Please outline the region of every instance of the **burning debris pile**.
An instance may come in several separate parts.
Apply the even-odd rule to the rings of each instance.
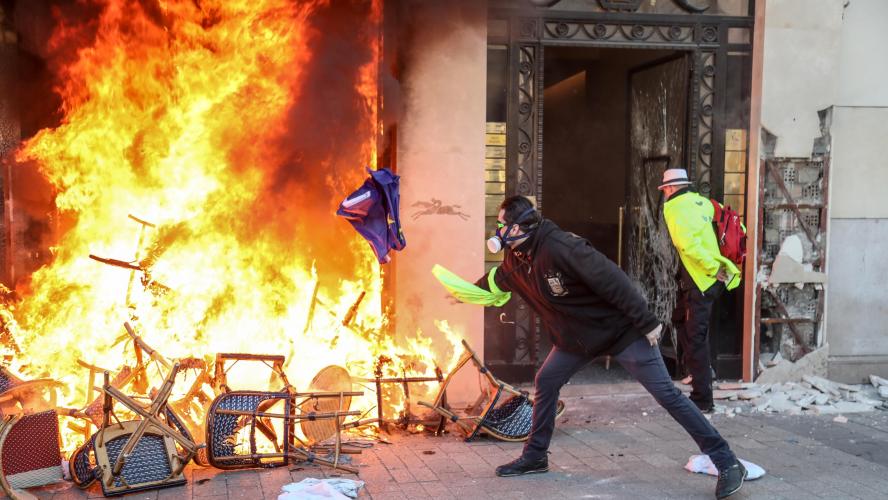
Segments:
[[[341,3],[319,0],[142,1],[95,0],[61,4],[54,10],[55,26],[45,48],[47,64],[54,72],[63,118],[21,144],[11,168],[38,171],[52,185],[55,207],[51,261],[2,295],[0,314],[3,367],[0,380],[0,408],[4,415],[58,412],[64,451],[77,452],[72,470],[82,485],[100,477],[107,494],[126,491],[128,459],[137,443],[157,443],[157,455],[170,469],[161,481],[174,481],[193,454],[200,463],[264,466],[274,460],[305,459],[343,467],[340,431],[378,423],[416,423],[409,401],[431,393],[457,355],[459,336],[441,321],[438,332],[417,332],[414,338],[395,338],[382,297],[384,273],[373,251],[335,214],[338,202],[363,181],[366,164],[376,169],[380,1]]]

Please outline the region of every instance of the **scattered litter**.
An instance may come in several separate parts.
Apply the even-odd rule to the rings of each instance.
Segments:
[[[834,423],[835,422],[840,423],[847,423],[848,421],[847,417],[841,416],[843,415],[839,415],[833,418]]]
[[[291,483],[283,486],[283,492],[278,496],[278,500],[347,500],[351,498],[357,498],[359,490],[364,486],[364,482],[349,479],[339,478],[315,479],[317,478],[307,478],[297,483]]]
[[[434,455],[436,452],[433,450],[423,450],[422,453],[426,455]]]
[[[203,478],[196,481],[197,484],[205,484],[205,483],[210,481],[212,479],[210,478]]]
[[[703,473],[714,476],[718,476],[718,471],[708,455],[692,455],[688,461],[684,468],[689,471],[695,473]],[[747,480],[754,480],[763,476],[766,472],[762,467],[742,459],[738,459],[748,471]]]

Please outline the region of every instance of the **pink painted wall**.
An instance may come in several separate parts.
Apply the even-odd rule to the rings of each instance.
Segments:
[[[396,274],[395,281],[396,329],[400,336],[411,336],[420,328],[426,336],[432,337],[439,352],[449,349],[447,339],[435,326],[435,320],[446,320],[454,330],[465,338],[479,354],[483,354],[483,311],[481,307],[454,303],[431,274],[432,266],[437,263],[472,281],[484,274],[484,192],[486,41],[486,2],[417,2],[410,5],[409,14],[413,39],[407,42],[410,51],[405,60],[401,91],[403,111],[399,126],[397,167],[401,180],[401,206],[403,227],[408,243],[407,248],[395,257]]]

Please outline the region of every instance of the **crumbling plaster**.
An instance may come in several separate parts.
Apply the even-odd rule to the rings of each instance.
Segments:
[[[888,244],[888,208],[883,197],[888,183],[888,162],[884,153],[884,143],[888,133],[888,59],[884,54],[888,36],[882,25],[888,17],[888,2],[881,0],[768,0],[766,9],[762,114],[762,126],[777,137],[773,157],[810,157],[815,139],[821,136],[819,110],[832,109],[829,130],[830,176],[827,274],[829,278],[826,307],[824,340],[830,344],[829,377],[846,382],[858,382],[871,373],[888,376],[888,287],[884,286],[884,276],[888,276],[888,261],[883,257]]]

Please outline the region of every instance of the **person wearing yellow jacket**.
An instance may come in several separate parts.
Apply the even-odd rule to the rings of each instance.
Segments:
[[[723,291],[735,289],[740,284],[741,274],[735,263],[721,255],[712,222],[715,210],[710,200],[691,190],[687,172],[683,169],[668,169],[664,172],[663,183],[659,188],[665,195],[664,216],[671,239],[681,259],[682,302],[685,308],[685,323],[678,336],[683,352],[683,361],[690,374],[692,389],[690,398],[703,412],[710,412],[714,409],[709,342],[709,326],[713,305]]]

